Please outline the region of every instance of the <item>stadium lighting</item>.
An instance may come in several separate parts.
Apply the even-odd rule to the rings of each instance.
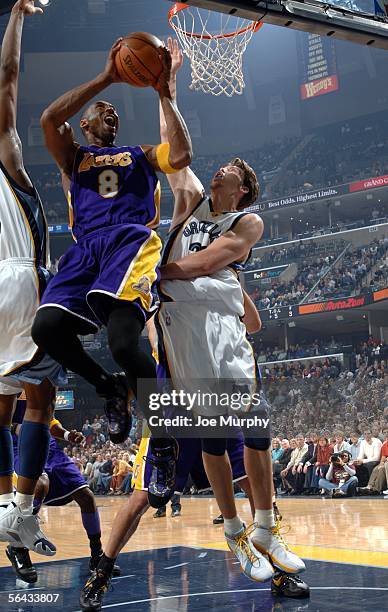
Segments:
[[[50,5],[51,1],[52,0],[39,0],[39,2],[42,6],[46,7],[46,6]]]

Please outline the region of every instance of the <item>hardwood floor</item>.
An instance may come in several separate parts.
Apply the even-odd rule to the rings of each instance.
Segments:
[[[279,500],[278,504],[283,515],[284,532],[290,525],[290,530],[285,535],[286,540],[300,556],[305,558],[388,567],[388,499],[354,499],[340,500],[299,498]],[[170,518],[170,507],[166,518],[153,519],[153,508],[147,511],[138,529],[125,548],[123,552],[147,550],[180,545],[207,548],[224,549],[223,527],[212,525],[212,519],[220,513],[214,498],[195,497],[182,499],[182,517]],[[41,512],[42,528],[56,545],[58,551],[53,560],[58,560],[89,556],[88,540],[83,528],[79,508],[74,503],[64,507],[44,507]],[[121,505],[126,503],[127,498],[119,497],[112,498],[100,497],[97,502],[99,506],[104,543],[106,541],[116,512]],[[239,512],[246,522],[251,522],[248,500],[237,500]],[[0,551],[0,566],[10,565],[4,553],[5,542]],[[34,562],[51,562],[47,558],[32,554]]]

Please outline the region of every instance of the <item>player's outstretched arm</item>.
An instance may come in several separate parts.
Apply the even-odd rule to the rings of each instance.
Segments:
[[[88,82],[68,91],[50,105],[43,113],[41,119],[41,125],[44,132],[46,144],[62,172],[69,176],[72,172],[75,154],[77,149],[74,139],[73,132],[67,121],[77,113],[94,97],[114,82],[120,82],[115,66],[115,56],[121,45],[122,38],[119,38],[111,48],[104,71]]]
[[[235,262],[243,261],[248,256],[251,249],[256,242],[261,238],[263,231],[263,222],[261,218],[255,214],[247,214],[240,219],[233,229],[221,236],[206,248],[201,251],[188,255],[175,262],[160,267],[161,280],[170,280],[179,279],[183,280],[203,276],[209,276]]]
[[[167,141],[161,145],[153,146],[148,145],[142,146],[148,160],[155,170],[163,172],[167,174],[173,173],[186,167],[191,163],[192,157],[192,147],[190,135],[184,120],[179,111],[170,89],[171,66],[172,60],[170,51],[165,47],[160,47],[160,55],[163,65],[163,71],[155,87],[159,95],[160,104],[162,108],[166,124],[166,131]]]
[[[194,173],[188,166],[178,172],[166,175],[174,197],[174,209],[171,229],[178,224],[189,215],[192,209],[196,206],[203,196],[204,190],[202,183]],[[171,54],[172,61],[169,85],[172,99],[176,103],[177,89],[177,74],[183,63],[183,55],[177,41],[169,36],[168,43],[168,48]],[[168,136],[167,125],[163,110],[161,103],[159,106],[160,116],[160,134],[162,143],[168,143]]]
[[[34,0],[18,0],[13,7],[2,43],[0,65],[0,159],[10,176],[23,188],[31,190],[33,185],[24,169],[22,155],[22,146],[16,129],[17,107],[18,84],[20,64],[21,43],[24,20],[24,16],[43,12],[41,8],[34,7]]]
[[[80,444],[83,442],[84,438],[83,434],[74,430],[69,431],[65,429],[61,423],[54,417],[50,423],[50,432],[51,436],[57,439],[61,440],[68,441],[72,444]]]

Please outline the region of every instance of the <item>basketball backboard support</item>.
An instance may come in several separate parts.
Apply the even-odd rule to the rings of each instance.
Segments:
[[[186,4],[200,8],[207,9],[257,21],[318,34],[336,39],[341,39],[377,48],[388,49],[388,0],[330,0],[326,2],[319,0],[185,0]]]

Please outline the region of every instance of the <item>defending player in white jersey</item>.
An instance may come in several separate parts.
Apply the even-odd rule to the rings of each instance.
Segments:
[[[262,237],[263,221],[255,214],[243,211],[258,198],[259,188],[255,173],[244,160],[235,158],[216,172],[210,184],[210,195],[206,197],[201,183],[191,170],[187,168],[168,178],[175,200],[174,216],[161,267],[161,307],[157,317],[160,329],[166,366],[174,388],[186,389],[199,380],[212,379],[216,382],[220,379],[245,380],[249,388],[256,376],[254,355],[246,337],[246,327],[242,321],[249,298],[242,290],[236,272],[248,260],[252,246]],[[221,438],[203,438],[202,443],[204,466],[224,519],[226,541],[239,560],[244,573],[253,580],[262,581],[273,577],[275,567],[290,573],[297,573],[306,569],[304,564],[284,543],[276,527],[272,504],[272,474],[269,431],[258,434],[245,433],[244,459],[246,472],[250,482],[255,506],[254,524],[248,530],[237,515],[233,492],[231,467],[226,450],[226,440]],[[174,73],[181,62],[179,49],[174,42],[173,55]],[[261,408],[266,408],[265,397],[261,397]]]
[[[0,540],[9,542],[14,546],[25,547],[45,556],[53,556],[57,550],[40,529],[37,517],[32,514],[32,508],[35,485],[42,472],[49,449],[49,421],[55,398],[55,385],[65,381],[64,373],[58,364],[40,352],[32,340],[30,331],[36,310],[49,275],[46,269],[48,262],[48,229],[41,201],[23,164],[22,147],[16,128],[17,96],[22,32],[25,16],[43,12],[34,6],[34,0],[18,0],[13,7],[1,48],[0,77]],[[15,499],[12,486],[13,464],[13,451],[10,427],[17,395],[24,386],[28,405],[20,434],[20,470]]]

